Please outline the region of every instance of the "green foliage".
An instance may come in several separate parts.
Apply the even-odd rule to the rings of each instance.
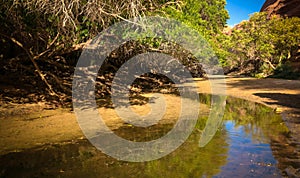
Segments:
[[[300,73],[294,71],[290,64],[288,63],[284,63],[286,64],[281,64],[277,66],[278,67],[274,70],[274,74],[269,77],[275,78],[292,79],[299,79],[300,77]]]
[[[210,35],[218,33],[226,25],[226,21],[229,17],[228,13],[225,9],[226,4],[225,0],[212,0],[208,1],[190,0],[184,0],[182,5],[169,6],[162,9],[165,15],[172,18],[179,20],[196,30],[206,37],[210,39]]]
[[[10,30],[2,33],[6,36],[15,38],[29,51],[31,51],[33,56],[38,56],[42,53],[48,57],[61,55],[71,50],[79,44],[83,43],[97,35],[103,29],[118,21],[144,15],[159,15],[173,18],[182,22],[188,26],[194,29],[208,40],[215,50],[219,50],[216,39],[217,34],[221,34],[220,32],[226,23],[228,17],[228,13],[225,9],[226,0],[210,0],[202,1],[198,0],[170,1],[163,1],[155,0],[138,2],[133,0],[126,3],[119,1],[110,0],[81,1],[67,1],[55,0],[51,3],[41,0],[30,0],[22,1],[14,0],[4,1],[0,9],[0,19],[4,19],[0,22],[0,26],[7,26]],[[157,39],[144,39],[141,43],[147,43],[154,48],[161,47],[161,41]],[[170,34],[175,35],[180,29],[174,29]],[[9,34],[9,31],[16,31],[15,35]],[[67,6],[70,9],[66,10]]]
[[[151,13],[151,15],[156,14],[164,16],[178,20],[182,22],[191,28],[195,30],[207,40],[213,49],[218,58],[224,59],[225,54],[223,54],[227,52],[220,48],[220,40],[225,37],[221,32],[226,24],[226,22],[229,17],[227,10],[225,9],[226,1],[224,0],[203,0],[205,1],[197,0],[183,0],[182,3],[175,3],[169,6],[164,6],[160,9]],[[209,59],[209,55],[207,53],[208,57]]]
[[[267,19],[267,13],[256,13],[251,16],[250,21],[245,21],[234,28],[231,35],[228,37],[231,39],[222,44],[224,48],[228,52],[222,65],[227,65],[242,68],[252,68],[246,71],[255,76],[264,77],[271,75],[279,64],[284,63],[290,59],[292,53],[297,50],[300,42],[300,18],[281,18],[275,17]]]

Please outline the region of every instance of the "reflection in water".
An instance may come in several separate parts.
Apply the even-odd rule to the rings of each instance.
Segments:
[[[288,135],[288,131],[286,127],[283,123],[280,116],[276,114],[270,109],[261,105],[229,97],[227,102],[224,119],[223,123],[209,144],[202,148],[198,146],[200,136],[206,124],[207,116],[200,116],[195,129],[187,141],[175,151],[165,157],[151,162],[135,163],[125,162],[116,160],[102,153],[96,149],[86,140],[82,140],[54,145],[49,145],[16,153],[11,153],[0,156],[0,177],[43,177],[47,176],[75,177],[170,177],[281,177],[281,172],[278,168],[278,163],[276,160],[280,154],[276,154],[277,158],[274,158],[270,145],[273,141]],[[149,136],[154,139],[161,133],[165,134],[173,125],[167,125],[159,124],[141,133],[141,128],[125,125],[114,131],[125,138],[138,141],[149,140]],[[203,103],[210,104],[210,95],[201,95],[201,100]]]
[[[240,175],[246,176],[259,177],[280,177],[280,173],[276,166],[277,162],[274,158],[269,144],[268,145],[269,140],[265,137],[261,137],[257,140],[251,136],[253,134],[246,134],[243,126],[236,126],[236,123],[233,121],[228,121],[225,123],[225,127],[228,133],[229,137],[227,138],[229,143],[230,143],[228,157],[228,164],[222,167],[222,173],[219,175],[225,175],[229,177],[240,177]]]

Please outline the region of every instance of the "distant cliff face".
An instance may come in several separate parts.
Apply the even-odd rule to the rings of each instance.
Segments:
[[[266,1],[261,9],[261,12],[267,12],[269,17],[275,15],[291,17],[297,16],[295,17],[300,17],[300,0],[266,0]]]

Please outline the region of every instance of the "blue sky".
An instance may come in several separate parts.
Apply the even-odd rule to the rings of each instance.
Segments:
[[[249,19],[249,15],[255,12],[259,12],[261,8],[265,1],[266,0],[227,0],[227,2],[226,9],[228,10],[230,17],[230,18],[227,22],[229,26],[233,26],[237,24],[243,20],[245,20]]]

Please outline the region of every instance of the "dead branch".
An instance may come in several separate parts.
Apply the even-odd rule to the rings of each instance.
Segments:
[[[22,43],[15,39],[16,38],[5,36],[7,35],[0,34],[1,35],[9,39],[18,46],[22,48],[26,53],[27,55],[30,59],[39,75],[41,79],[47,86],[49,90],[49,94],[52,96],[58,96],[46,79],[44,74],[42,72],[39,67],[35,61],[34,55],[30,51],[26,49]]]

